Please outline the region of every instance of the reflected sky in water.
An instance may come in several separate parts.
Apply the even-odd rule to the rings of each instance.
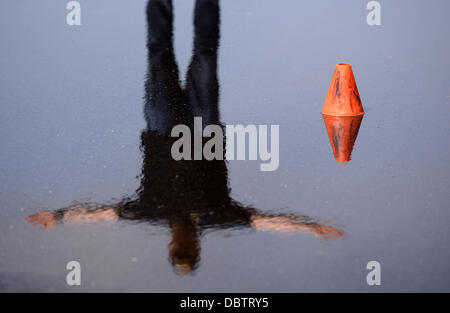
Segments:
[[[196,32],[193,27],[194,1],[174,1],[174,42],[172,50],[170,32],[165,32],[168,14],[156,14],[146,24],[146,1],[100,1],[82,4],[82,27],[65,26],[65,6],[56,0],[28,4],[26,12],[16,1],[3,1],[0,12],[1,56],[1,185],[0,291],[375,291],[365,283],[367,261],[378,260],[382,267],[382,284],[376,291],[446,291],[450,289],[448,257],[449,144],[448,34],[447,2],[400,1],[382,4],[382,27],[369,27],[365,22],[365,4],[285,1],[282,6],[271,1],[221,1],[220,24],[213,8],[197,9],[209,18],[199,18]],[[191,114],[202,115],[204,120],[226,124],[280,124],[280,168],[274,172],[259,172],[259,161],[174,162],[169,155],[171,141],[162,133]],[[330,128],[320,113],[334,68],[337,62],[351,62],[365,112],[349,162],[336,163],[341,157],[329,135],[335,125],[345,127],[346,122],[330,120]],[[66,262],[78,259],[83,269],[82,286],[76,289],[65,286]],[[184,103],[183,110],[167,110],[167,102]],[[356,137],[350,131],[348,141]]]

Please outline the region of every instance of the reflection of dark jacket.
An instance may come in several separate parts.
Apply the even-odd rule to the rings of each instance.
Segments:
[[[230,197],[230,190],[228,186],[227,170],[226,163],[222,160],[185,160],[177,161],[173,160],[170,154],[171,145],[177,139],[147,131],[142,134],[142,146],[144,157],[140,187],[137,194],[137,198],[123,205],[120,216],[127,219],[138,219],[159,222],[190,218],[195,215],[199,227],[228,227],[248,224],[252,209],[242,207]]]
[[[227,168],[224,161],[188,160],[174,161],[171,155],[171,147],[176,138],[170,138],[171,127],[181,123],[192,127],[194,115],[202,117],[204,125],[214,124],[220,125],[218,105],[217,54],[219,36],[219,8],[217,0],[197,0],[194,21],[195,31],[193,57],[188,70],[185,89],[181,88],[172,45],[172,3],[167,0],[150,0],[147,8],[149,67],[145,88],[146,93],[144,111],[148,129],[142,133],[141,141],[144,157],[140,187],[136,199],[123,204],[120,216],[127,219],[143,219],[149,221],[171,221],[195,217],[199,227],[225,227],[249,224],[250,209],[244,208],[230,198],[230,191],[228,187]]]

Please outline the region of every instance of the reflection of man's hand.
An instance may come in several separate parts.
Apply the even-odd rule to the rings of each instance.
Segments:
[[[61,213],[48,211],[43,211],[39,213],[29,216],[25,220],[33,225],[41,225],[45,228],[50,228],[56,225],[58,221],[66,223],[84,223],[91,222],[114,221],[118,219],[116,207],[108,206],[85,208],[77,205],[70,208],[66,209]],[[62,215],[58,218],[60,213]]]
[[[57,223],[57,214],[54,212],[47,211],[43,211],[36,214],[30,216],[25,219],[28,222],[33,225],[41,225],[45,228],[50,228],[56,225]]]
[[[330,225],[315,224],[314,227],[314,233],[324,239],[334,238],[338,237],[342,237],[344,234],[343,232],[335,228]]]
[[[253,215],[252,218],[252,224],[255,229],[262,231],[270,231],[280,233],[288,234],[298,232],[306,232],[311,233],[324,239],[336,238],[337,237],[342,237],[344,233],[330,225],[314,223],[307,223],[304,219],[293,216],[275,216]]]

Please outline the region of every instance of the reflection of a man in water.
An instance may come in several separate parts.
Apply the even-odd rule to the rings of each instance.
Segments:
[[[170,0],[150,0],[147,7],[149,68],[145,88],[146,93],[144,110],[148,128],[141,134],[141,146],[144,154],[141,179],[141,184],[134,198],[127,198],[114,205],[77,205],[55,211],[44,211],[28,217],[27,221],[49,227],[62,223],[67,223],[124,219],[166,225],[171,229],[172,237],[168,246],[171,263],[179,273],[188,273],[197,267],[200,256],[200,237],[203,230],[210,229],[220,229],[236,227],[252,227],[258,230],[285,233],[301,231],[312,233],[323,238],[341,237],[343,233],[331,226],[314,221],[305,216],[265,214],[253,208],[241,204],[231,198],[228,183],[226,163],[222,160],[174,161],[171,156],[171,147],[174,140],[170,136],[171,127],[179,123],[191,125],[194,116],[201,116],[205,124],[219,124],[217,64],[217,54],[219,39],[219,9],[218,0],[197,0],[195,8],[195,29],[193,57],[188,72],[184,90],[180,87],[172,43],[172,4]]]

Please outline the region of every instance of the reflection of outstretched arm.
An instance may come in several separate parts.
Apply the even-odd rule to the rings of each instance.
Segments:
[[[288,234],[303,232],[311,233],[324,239],[343,237],[344,232],[326,223],[321,223],[313,220],[306,216],[284,215],[266,215],[255,210],[250,217],[251,225],[257,230]],[[120,217],[118,217],[121,206],[117,204],[115,205],[108,205],[85,207],[77,205],[64,209],[53,211],[43,211],[27,217],[26,221],[34,225],[40,225],[47,229],[55,226],[59,223],[70,224],[70,223],[109,222],[115,222]]]
[[[254,213],[251,217],[252,226],[256,229],[262,231],[269,231],[288,234],[298,232],[308,232],[324,239],[334,238],[343,236],[343,231],[337,229],[332,226],[325,223],[314,222],[309,218],[304,216],[300,217],[292,215],[278,215],[276,216],[266,215],[259,213]]]
[[[55,226],[59,223],[80,223],[91,222],[112,221],[116,221],[118,218],[119,205],[102,206],[84,207],[77,205],[71,207],[54,211],[43,211],[27,217],[26,221],[34,225],[41,225],[45,228],[50,228]]]

